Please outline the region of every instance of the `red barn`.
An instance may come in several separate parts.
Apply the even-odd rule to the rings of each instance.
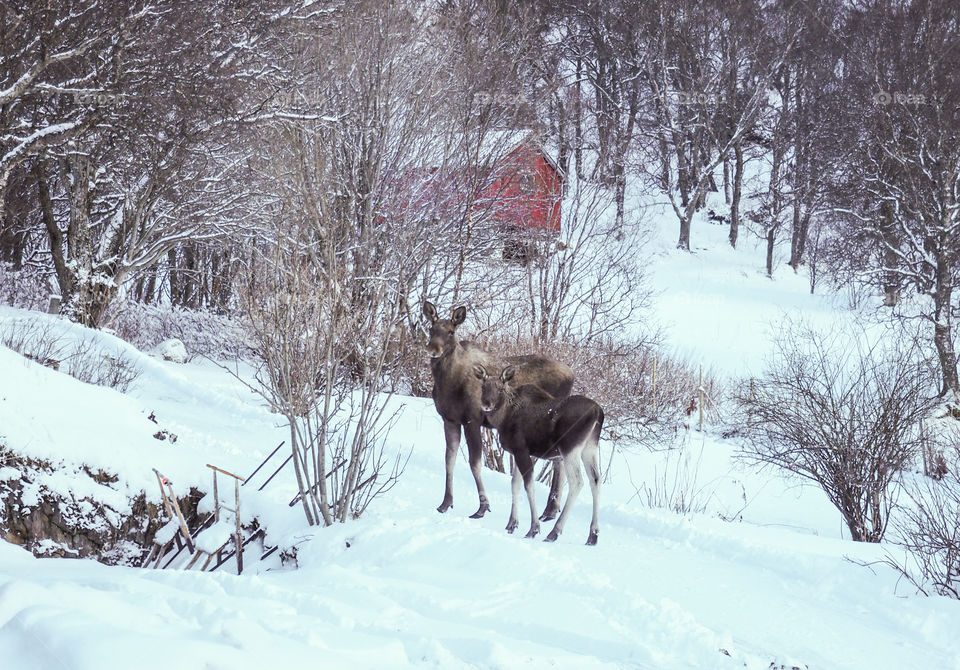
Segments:
[[[466,158],[459,167],[448,162],[443,168],[428,164],[422,167],[406,169],[394,186],[398,190],[391,199],[394,204],[389,216],[414,220],[424,217],[435,220],[453,220],[464,215],[502,236],[505,244],[504,257],[524,260],[529,257],[535,240],[544,236],[555,237],[560,231],[564,175],[534,134],[528,131],[489,132],[479,146],[464,141],[460,155]]]
[[[523,231],[528,230],[556,233],[560,233],[563,173],[539,142],[528,134],[492,164],[490,184],[482,191],[481,202],[489,203],[489,211],[494,222],[507,230]]]

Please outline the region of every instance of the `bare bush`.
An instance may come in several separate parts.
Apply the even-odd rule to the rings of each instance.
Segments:
[[[65,344],[60,336],[55,330],[53,322],[46,320],[36,320],[16,319],[3,324],[1,339],[3,345],[25,357],[58,370],[61,362],[65,355]]]
[[[142,372],[133,362],[118,354],[104,351],[93,338],[84,338],[76,343],[72,351],[65,360],[67,374],[83,382],[115,389],[123,393],[129,390]]]
[[[249,359],[253,354],[247,325],[241,317],[214,313],[208,310],[196,310],[167,304],[159,305],[146,304],[129,300],[112,303],[106,320],[107,324],[120,337],[141,350],[150,350],[165,339],[176,338],[183,342],[191,358],[198,355],[217,360]]]
[[[887,528],[894,499],[891,484],[902,469],[918,455],[921,443],[919,422],[935,403],[928,395],[934,387],[931,367],[918,357],[916,343],[898,344],[889,347],[849,345],[849,334],[824,336],[803,328],[786,328],[776,342],[775,353],[764,376],[742,387],[738,400],[746,414],[748,444],[741,454],[749,461],[778,466],[818,484],[842,515],[854,541],[880,542]]]
[[[605,427],[613,439],[626,438],[653,447],[671,439],[682,428],[692,426],[694,413],[698,410],[700,377],[698,370],[687,361],[666,355],[658,350],[656,341],[617,342],[612,340],[600,340],[586,344],[567,342],[534,343],[529,341],[493,340],[489,346],[503,356],[524,354],[532,351],[564,362],[572,368],[576,377],[575,392],[587,394],[603,406],[606,418]],[[718,419],[724,391],[717,376],[707,372],[703,379],[706,415],[712,420]],[[654,365],[656,365],[656,385],[654,389]]]
[[[36,362],[66,373],[82,382],[115,389],[125,393],[142,373],[135,363],[116,351],[107,349],[97,341],[95,336],[72,338],[63,335],[55,321],[41,318],[35,320],[17,319],[4,324],[0,338],[5,346]]]
[[[667,509],[680,514],[701,513],[705,512],[712,496],[712,490],[700,481],[700,470],[703,453],[702,444],[699,453],[693,455],[688,443],[684,443],[679,448],[669,451],[661,466],[654,466],[652,473],[636,492],[643,495],[649,507]]]
[[[445,225],[432,216],[430,207],[404,207],[415,195],[402,188],[422,174],[427,158],[454,150],[434,127],[443,98],[439,67],[426,48],[431,36],[426,30],[415,40],[410,40],[411,16],[401,7],[374,2],[354,3],[316,17],[316,27],[305,22],[277,56],[311,97],[306,110],[273,113],[257,131],[263,149],[257,168],[264,176],[265,207],[256,214],[262,220],[263,240],[256,245],[241,298],[261,363],[258,392],[287,420],[297,482],[307,523],[329,525],[359,516],[374,497],[390,488],[402,471],[403,459],[389,457],[383,448],[392,417],[388,405],[399,340],[411,286],[435,252],[435,237]]]
[[[308,523],[328,525],[358,517],[378,494],[390,489],[404,467],[399,458],[392,461],[384,453],[384,439],[394,417],[386,412],[388,378],[389,342],[399,322],[396,299],[384,281],[366,282],[366,304],[361,312],[344,303],[338,287],[350,279],[342,249],[332,248],[323,256],[324,269],[313,265],[295,244],[286,249],[276,248],[273,258],[262,258],[256,292],[242,292],[260,362],[255,390],[268,401],[272,409],[287,419],[299,494]]]
[[[927,477],[917,478],[905,484],[908,501],[898,506],[899,513],[895,518],[894,524],[898,537],[893,541],[905,551],[910,560],[898,560],[888,553],[887,563],[899,571],[924,594],[934,593],[960,600],[960,471],[960,445],[955,443],[952,462],[941,479]]]

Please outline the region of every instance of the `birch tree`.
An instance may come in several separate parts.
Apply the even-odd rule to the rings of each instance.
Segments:
[[[849,53],[853,64],[846,82],[851,101],[851,120],[860,131],[849,135],[859,192],[847,194],[847,213],[853,222],[847,234],[872,239],[876,253],[871,273],[879,282],[912,289],[926,298],[919,312],[930,323],[942,377],[942,391],[955,403],[960,402],[960,386],[954,342],[953,315],[956,308],[956,287],[960,274],[960,54],[956,48],[956,36],[960,27],[960,11],[954,3],[934,0],[902,6],[896,3],[883,3],[852,17],[852,31],[857,37]]]
[[[748,24],[738,19],[749,13],[722,3],[691,3],[678,12],[673,5],[661,3],[657,7],[649,33],[649,56],[646,80],[652,94],[652,139],[661,149],[661,160],[666,163],[661,172],[667,182],[662,185],[680,225],[677,247],[689,251],[692,217],[702,207],[707,192],[715,187],[715,170],[740,146],[766,107],[769,89],[797,35],[795,27],[776,39],[770,34],[770,23]],[[715,36],[735,32],[740,46],[738,50],[716,53]],[[724,63],[725,55],[742,59],[742,63]]]

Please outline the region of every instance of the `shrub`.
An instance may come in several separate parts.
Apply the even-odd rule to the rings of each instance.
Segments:
[[[950,419],[938,435],[940,443],[949,443],[947,450],[953,456],[940,459],[943,466],[929,476],[911,478],[903,485],[907,500],[898,505],[893,524],[897,536],[893,541],[905,551],[910,560],[897,561],[888,553],[887,563],[899,571],[924,594],[934,593],[960,600],[960,432]]]
[[[936,402],[927,395],[933,387],[932,367],[918,359],[916,343],[910,342],[882,349],[878,345],[868,349],[849,344],[849,340],[822,336],[808,329],[787,329],[776,342],[776,353],[764,375],[741,389],[738,400],[746,412],[747,444],[742,453],[747,460],[781,467],[818,484],[842,515],[854,541],[880,542],[887,527],[892,505],[891,484],[902,468],[918,455],[921,442],[920,421]]]
[[[670,450],[660,467],[654,466],[652,473],[637,491],[638,495],[643,494],[649,507],[668,509],[679,514],[701,513],[705,512],[713,494],[713,489],[700,481],[700,471],[703,454],[703,445],[695,456],[686,442],[675,449]]]
[[[241,318],[219,314],[203,310],[196,310],[168,305],[152,305],[129,301],[114,301],[111,307],[106,322],[122,339],[145,351],[151,350],[162,341],[174,337],[182,341],[191,357],[199,355],[218,360],[251,358],[254,354],[250,345],[247,326]]]
[[[76,343],[76,347],[66,360],[67,365],[66,370],[71,376],[83,382],[115,389],[126,393],[142,372],[135,364],[122,356],[103,351],[93,338],[85,338]]]
[[[45,318],[35,320],[23,319],[12,320],[4,324],[0,338],[5,346],[30,359],[54,369],[60,370],[83,382],[116,389],[121,392],[126,392],[140,375],[140,370],[134,363],[116,352],[107,350],[99,343],[94,335],[75,338],[65,337],[59,330],[55,321]]]
[[[491,342],[489,348],[502,356],[538,353],[566,363],[572,368],[576,376],[573,393],[581,393],[595,399],[603,408],[606,416],[605,427],[612,436],[625,438],[649,445],[658,444],[673,437],[682,428],[690,428],[697,420],[701,371],[688,361],[660,353],[653,342],[620,342],[605,340],[585,344],[554,342],[538,346],[526,341]],[[723,403],[723,388],[718,378],[710,370],[703,373],[705,414],[711,421],[717,419]],[[653,381],[654,362],[657,367],[655,393]]]

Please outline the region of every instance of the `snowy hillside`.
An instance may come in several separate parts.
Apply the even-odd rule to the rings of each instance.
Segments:
[[[960,602],[917,595],[884,563],[885,546],[850,543],[838,514],[820,491],[777,473],[746,468],[732,457],[738,446],[712,430],[682,434],[674,451],[652,453],[622,444],[600,443],[608,478],[601,491],[599,546],[583,547],[589,521],[589,493],[582,493],[563,536],[553,545],[505,534],[510,492],[508,476],[484,471],[493,511],[481,520],[468,519],[477,499],[464,458],[456,466],[455,507],[445,515],[435,513],[443,490],[443,440],[440,420],[428,399],[397,397],[390,402],[402,410],[389,438],[389,449],[411,456],[401,480],[358,521],[321,530],[305,526],[300,509],[286,505],[296,491],[289,469],[261,493],[243,488],[242,510],[267,528],[267,544],[296,549],[298,570],[282,567],[276,556],[259,563],[257,546],[247,551],[244,575],[104,566],[92,561],[39,560],[12,544],[0,543],[0,656],[6,669],[245,668],[310,666],[354,668],[824,668],[960,668]],[[67,341],[91,337],[134,362],[141,374],[126,394],[87,385],[0,347],[0,446],[57,465],[44,485],[82,497],[100,497],[116,508],[136,490],[160,503],[152,467],[164,472],[179,490],[211,487],[207,462],[246,475],[286,436],[284,427],[241,382],[208,360],[181,365],[158,360],[114,339],[41,315],[3,308],[0,323],[4,329],[23,319],[46,321]],[[834,307],[835,298],[809,295],[806,280],[786,268],[770,282],[752,254],[725,249],[720,228],[697,227],[693,255],[670,249],[667,230],[655,251],[650,276],[659,291],[655,309],[677,349],[729,375],[762,367],[769,331],[787,310],[825,325],[848,318]],[[684,515],[649,504],[680,489],[696,511]],[[116,473],[116,485],[93,487],[82,467]],[[176,443],[153,437],[160,428],[177,435]],[[4,467],[2,477],[17,477],[16,468]]]
[[[728,227],[698,218],[693,232],[691,253],[676,249],[677,222],[672,213],[652,207],[653,237],[646,252],[652,255],[646,272],[654,293],[656,321],[667,331],[669,346],[704,367],[735,377],[759,374],[771,349],[772,335],[785,318],[799,319],[819,331],[839,327],[847,329],[855,314],[848,309],[846,296],[836,294],[822,286],[810,294],[809,277],[804,267],[798,273],[787,265],[782,247],[777,250],[773,279],[767,278],[764,266],[764,242],[745,230],[734,250],[727,241]],[[715,205],[722,211],[721,197]]]

